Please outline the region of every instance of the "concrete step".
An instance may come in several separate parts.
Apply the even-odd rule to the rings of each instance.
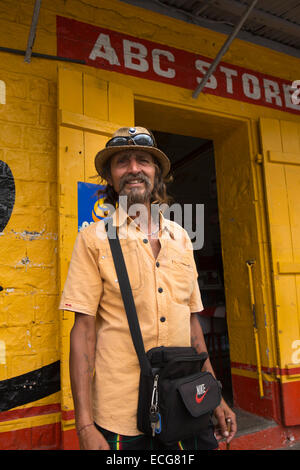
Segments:
[[[238,430],[235,438],[231,441],[229,449],[232,450],[278,450],[299,449],[300,443],[300,426],[285,427],[275,422],[237,408],[232,408],[236,414]],[[226,442],[220,442],[220,450],[226,450]]]

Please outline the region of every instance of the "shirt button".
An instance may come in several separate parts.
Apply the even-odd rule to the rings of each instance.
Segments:
[[[143,241],[145,244],[148,243],[148,239],[143,239]]]
[[[165,317],[161,317],[160,320],[161,322],[165,322],[166,320],[166,318]]]
[[[159,267],[160,265],[160,263],[158,262],[156,262],[156,267]]]
[[[163,292],[163,288],[159,287],[158,290],[159,293],[162,293]]]

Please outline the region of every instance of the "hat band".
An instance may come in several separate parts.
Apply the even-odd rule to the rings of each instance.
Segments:
[[[150,135],[146,134],[139,134],[130,137],[126,136],[120,136],[114,137],[111,139],[106,143],[106,147],[121,146],[125,146],[132,145],[143,146],[156,147],[156,144],[154,140]]]

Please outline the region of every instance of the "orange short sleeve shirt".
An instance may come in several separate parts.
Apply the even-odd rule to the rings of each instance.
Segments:
[[[74,248],[59,308],[95,316],[97,335],[97,344],[93,390],[94,419],[101,427],[119,434],[128,435],[141,434],[136,425],[139,376],[140,370],[130,333],[112,257],[103,222],[101,221],[91,225],[78,234]],[[186,232],[178,225],[161,217],[161,229],[159,235],[161,247],[158,257],[154,258],[150,244],[147,238],[129,219],[120,209],[114,213],[113,222],[117,228],[127,268],[146,351],[156,346],[190,346],[190,312],[200,312],[203,308],[197,278],[198,277],[193,255],[192,244]]]

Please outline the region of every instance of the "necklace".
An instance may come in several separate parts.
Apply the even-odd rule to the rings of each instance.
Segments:
[[[150,236],[154,235],[155,234],[159,231],[159,225],[158,228],[154,231],[150,233],[147,233],[142,230],[145,235]]]
[[[160,229],[160,225],[159,222],[157,228],[153,231],[149,233],[145,232],[140,226],[140,225],[135,224],[134,220],[133,222],[136,226],[136,229],[138,229],[142,232],[148,237],[153,235],[157,233],[157,231],[158,233]]]

